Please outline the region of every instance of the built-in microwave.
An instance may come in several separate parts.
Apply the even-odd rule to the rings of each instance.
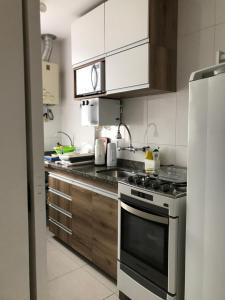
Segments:
[[[90,95],[95,95],[104,94],[105,92],[105,63],[104,61],[100,61],[95,63],[87,65],[83,67],[78,68],[74,70],[75,95],[75,97],[80,97]]]

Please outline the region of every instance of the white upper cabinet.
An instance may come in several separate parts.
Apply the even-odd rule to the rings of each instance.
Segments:
[[[129,45],[147,38],[149,37],[149,0],[110,0],[105,3],[105,41],[106,53]]]
[[[81,17],[72,23],[71,31],[72,55],[72,65],[74,65],[103,56],[105,52],[104,31],[105,16],[104,15],[104,3],[87,14]]]
[[[106,59],[106,88],[108,93],[114,93],[117,89],[117,92],[123,92],[136,89],[149,87],[149,45],[147,42],[146,44],[109,56]]]

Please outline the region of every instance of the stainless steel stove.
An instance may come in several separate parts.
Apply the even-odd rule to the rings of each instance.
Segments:
[[[121,180],[121,183],[127,184],[132,186],[141,188],[161,194],[165,194],[168,196],[177,197],[181,197],[186,195],[186,192],[187,182],[183,180],[177,181],[178,180],[175,181],[170,178],[161,177],[157,174],[148,175],[146,174],[140,174],[140,173],[128,177],[128,178]]]
[[[118,249],[118,287],[121,293],[133,300],[161,300],[159,299],[179,300],[183,299],[184,273],[184,259],[186,196],[186,170],[172,167],[162,169],[156,174],[150,174],[138,173],[119,181],[119,226]]]

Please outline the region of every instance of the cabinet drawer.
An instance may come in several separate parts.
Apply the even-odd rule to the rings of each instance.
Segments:
[[[67,229],[72,230],[72,216],[68,213],[65,211],[63,211],[58,207],[51,204],[49,204],[49,217],[54,220],[58,222],[67,228]]]
[[[64,242],[69,245],[71,245],[72,237],[72,232],[69,230],[68,230],[62,226],[56,221],[50,218],[49,219],[49,230],[53,233],[54,233],[56,237],[57,237]]]
[[[49,187],[53,189],[63,193],[68,196],[71,196],[71,186],[70,184],[59,179],[55,178],[50,175],[48,181]]]
[[[138,87],[149,84],[149,44],[147,43],[140,46],[106,57],[106,90],[110,92],[111,91],[129,89],[133,87]]]
[[[48,192],[48,203],[50,203],[57,206],[57,207],[61,208],[66,211],[70,213],[72,213],[72,201],[69,196],[67,198],[63,195],[59,195],[61,194],[56,191],[51,189]]]

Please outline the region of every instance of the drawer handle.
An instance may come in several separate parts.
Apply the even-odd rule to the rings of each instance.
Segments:
[[[62,225],[58,222],[54,220],[51,218],[49,218],[49,222],[53,223],[53,224],[61,229],[67,233],[71,235],[72,235],[72,231],[71,231]]]
[[[52,188],[49,188],[49,192],[53,193],[54,194],[70,201],[72,201],[72,198],[71,197],[67,195]]]
[[[55,204],[48,203],[49,207],[50,207],[61,213],[70,218],[72,218],[72,214],[68,212],[63,209],[58,207],[59,206],[53,205]]]

